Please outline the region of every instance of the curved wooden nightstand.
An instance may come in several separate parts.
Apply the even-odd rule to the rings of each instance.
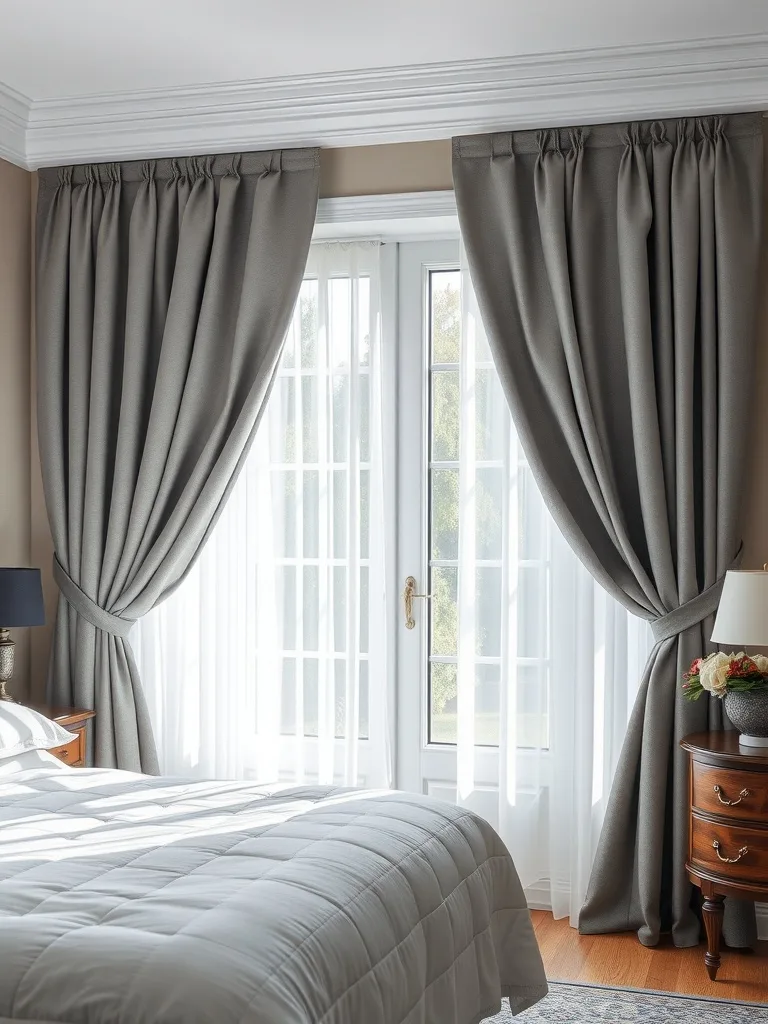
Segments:
[[[87,734],[88,722],[95,717],[95,711],[84,709],[47,705],[28,705],[36,711],[55,722],[76,736],[71,742],[48,751],[64,762],[74,767],[85,767],[87,754]]]
[[[720,949],[725,896],[758,901],[768,900],[768,749],[739,747],[737,731],[691,734],[680,745],[690,753],[690,810],[689,851],[686,866],[691,881],[701,888],[703,898],[703,914],[707,937],[705,962],[710,979],[715,980],[721,962]]]

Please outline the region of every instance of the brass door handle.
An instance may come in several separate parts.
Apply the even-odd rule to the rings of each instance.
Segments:
[[[725,863],[734,864],[740,861],[749,851],[748,847],[743,847],[740,849],[735,857],[728,857],[721,854],[720,849],[720,843],[716,840],[714,840],[712,845],[720,861]]]
[[[405,613],[405,625],[407,629],[412,630],[416,624],[413,614],[413,599],[420,599],[430,600],[432,595],[426,594],[419,594],[415,593],[417,584],[414,576],[407,576],[405,583],[405,588],[403,593],[403,597]]]
[[[746,788],[741,790],[738,798],[734,800],[727,799],[722,795],[722,791],[720,785],[714,785],[713,789],[720,803],[726,806],[736,806],[751,795],[750,791]]]

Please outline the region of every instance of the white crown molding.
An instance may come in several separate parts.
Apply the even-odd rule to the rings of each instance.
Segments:
[[[319,199],[316,222],[320,225],[399,220],[406,218],[437,218],[458,216],[454,190],[332,198]]]
[[[26,150],[26,134],[29,105],[29,100],[8,87],[0,83],[0,158],[21,166],[26,166],[27,161]]]
[[[411,240],[418,238],[459,237],[459,225],[454,190],[333,198],[320,198],[312,240],[338,240],[358,238],[374,238],[384,241],[407,238]]]
[[[530,127],[768,108],[768,34],[673,43],[570,51],[537,55],[308,76],[46,100],[0,102],[5,115],[0,125],[0,151],[29,167],[73,162],[309,145],[342,146],[441,138],[455,134]],[[19,157],[19,102],[23,109],[24,135],[23,158]]]

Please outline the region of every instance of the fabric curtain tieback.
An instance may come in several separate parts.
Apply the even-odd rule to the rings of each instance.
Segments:
[[[651,627],[654,639],[657,644],[678,635],[716,612],[721,594],[725,577],[725,572],[715,582],[696,597],[651,622]],[[743,544],[741,544],[729,569],[737,568],[741,561]]]
[[[134,624],[134,620],[126,619],[102,609],[75,583],[64,569],[55,554],[53,564],[53,575],[61,593],[67,601],[81,617],[97,628],[114,636],[126,638]]]

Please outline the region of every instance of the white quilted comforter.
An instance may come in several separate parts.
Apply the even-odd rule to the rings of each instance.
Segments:
[[[0,777],[0,1020],[94,1024],[472,1024],[498,1011],[503,994],[517,1013],[545,995],[546,982],[523,893],[507,850],[489,825],[465,810],[421,796],[321,788],[268,789],[244,783],[193,782],[96,769],[64,772],[41,769]]]

